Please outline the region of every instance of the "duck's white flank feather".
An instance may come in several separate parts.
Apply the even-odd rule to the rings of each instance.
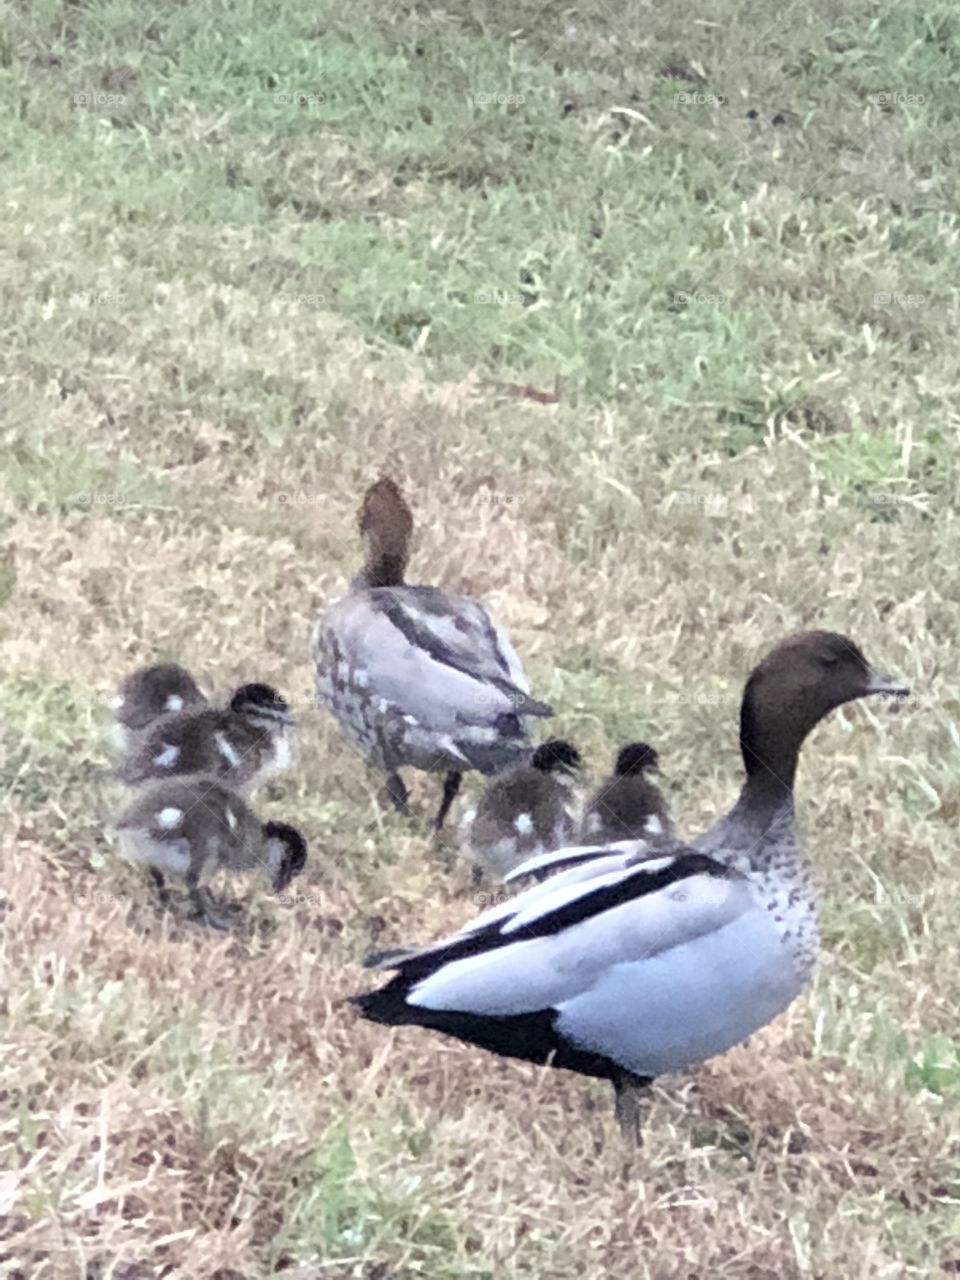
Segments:
[[[226,736],[222,733],[216,733],[215,739],[219,751],[230,767],[235,768],[240,764],[240,758],[237,752]]]
[[[167,699],[165,705],[167,711],[172,713],[182,711],[184,704],[183,697],[177,694],[171,694]]]
[[[643,839],[631,839],[607,844],[600,846],[587,844],[567,847],[549,851],[533,856],[509,872],[503,879],[508,882],[549,869],[551,866],[567,862],[601,860],[613,853],[640,853],[648,847]]]
[[[163,749],[154,756],[153,762],[155,766],[162,768],[172,767],[176,762],[180,753],[180,748],[174,745],[168,744],[163,744]]]
[[[164,808],[157,813],[157,822],[160,827],[165,830],[170,830],[178,826],[182,821],[184,814],[182,809],[170,806]]]
[[[619,868],[559,891],[557,887],[521,912],[511,911],[501,933],[516,932],[516,940],[448,963],[412,987],[408,1002],[429,1009],[499,1017],[555,1008],[558,1031],[581,1047],[605,1054],[642,1076],[677,1070],[729,1047],[784,1009],[804,985],[769,914],[758,902],[750,880],[699,873],[596,913],[554,934],[524,939],[521,918],[529,925],[559,907],[602,886],[622,882],[646,870]]]

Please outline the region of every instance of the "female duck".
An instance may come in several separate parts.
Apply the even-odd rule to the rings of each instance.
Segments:
[[[347,738],[372,765],[386,772],[388,796],[397,808],[405,811],[408,793],[399,771],[404,766],[444,775],[443,798],[433,826],[439,831],[460,786],[464,771],[474,769],[490,775],[521,761],[530,752],[523,717],[552,715],[552,708],[529,697],[529,686],[514,648],[479,601],[446,593],[434,587],[405,584],[413,517],[395,482],[383,477],[366,492],[359,519],[366,552],[365,565],[345,596],[331,606],[321,620],[314,638],[317,699],[332,711]]]
[[[637,1090],[662,1073],[683,1070],[731,1047],[782,1012],[807,985],[819,944],[809,867],[794,826],[793,783],[800,747],[812,728],[836,706],[872,693],[903,694],[892,681],[870,668],[856,644],[834,633],[810,632],[791,637],[776,647],[749,676],[741,709],[741,743],[746,779],[734,808],[700,839],[659,858],[624,846],[556,855],[567,869],[481,916],[459,933],[419,952],[397,954],[386,962],[398,973],[383,989],[353,997],[363,1014],[378,1023],[423,1025],[497,1053],[612,1080],[623,1133],[639,1141]]]

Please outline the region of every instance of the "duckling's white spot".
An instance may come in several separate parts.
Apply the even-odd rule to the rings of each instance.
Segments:
[[[167,711],[172,712],[178,712],[182,710],[184,705],[184,700],[180,695],[172,694],[167,699],[165,705]]]
[[[644,823],[644,828],[645,832],[655,835],[661,835],[663,832],[663,827],[661,821],[657,815],[649,815]]]
[[[382,697],[377,700],[377,710],[382,714],[386,714],[390,708],[390,704],[387,699]]]
[[[277,770],[284,770],[290,767],[291,760],[291,749],[289,740],[285,735],[281,735],[276,739],[274,751],[274,765]]]
[[[227,823],[231,830],[236,830],[238,823],[237,817],[233,809],[229,805],[225,811]]]
[[[176,762],[180,753],[180,749],[176,745],[164,744],[163,749],[154,757],[153,762],[157,767],[164,768],[172,767]]]
[[[600,830],[602,825],[600,815],[595,811],[588,814],[585,825],[585,833],[594,833]]]
[[[408,724],[415,725],[418,723],[417,717],[409,714],[403,714],[403,721]]]
[[[526,835],[533,831],[533,823],[531,815],[527,813],[521,813],[515,820],[514,825],[519,835]]]
[[[240,764],[240,758],[236,751],[225,735],[221,733],[216,733],[215,739],[219,751],[230,767],[235,768]]]
[[[109,700],[109,705],[112,710],[116,711],[123,707],[125,700],[124,695],[117,694]]]
[[[356,686],[364,689],[369,687],[370,680],[368,672],[364,668],[358,667],[353,674],[353,681]]]
[[[165,830],[171,830],[179,825],[182,820],[184,815],[183,810],[176,807],[170,806],[160,810],[157,814],[157,822],[160,827]]]

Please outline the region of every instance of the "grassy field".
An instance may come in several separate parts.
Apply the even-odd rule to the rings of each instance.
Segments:
[[[960,971],[957,964],[960,701],[957,691],[960,318],[960,18],[953,3],[660,4],[336,3],[34,0],[0,7],[0,528],[0,1277],[96,1280],[361,1280],[777,1279],[886,1280],[960,1273]],[[687,1078],[661,1080],[641,1153],[621,1147],[605,1087],[487,1057],[433,1037],[366,1026],[339,1002],[368,981],[358,962],[369,948],[429,938],[478,910],[467,874],[418,826],[382,809],[372,777],[310,702],[309,630],[356,566],[358,495],[385,468],[404,483],[418,519],[416,574],[485,595],[508,627],[535,685],[599,775],[622,740],[643,736],[658,746],[681,831],[693,834],[728,805],[740,781],[735,718],[744,674],[787,631],[814,625],[843,630],[915,690],[901,706],[858,706],[832,717],[810,740],[798,781],[799,813],[822,883],[825,950],[813,991],[761,1035]],[[295,702],[302,725],[299,767],[256,799],[260,811],[301,824],[313,851],[297,902],[277,902],[259,885],[217,885],[244,905],[225,938],[160,912],[144,881],[117,861],[108,825],[122,803],[103,736],[105,701],[127,668],[164,657],[182,661],[220,692],[243,679],[269,678]],[[434,780],[413,790],[424,815],[435,801]]]

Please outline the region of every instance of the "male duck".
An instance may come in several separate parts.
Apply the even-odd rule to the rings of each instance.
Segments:
[[[646,775],[659,769],[658,753],[646,743],[634,742],[623,747],[618,754],[613,777],[606,779],[592,796],[585,811],[581,831],[581,839],[603,844],[624,840],[645,839],[651,844],[670,843],[673,839],[673,827],[666,804],[658,788]]]
[[[389,798],[398,809],[405,810],[409,793],[398,771],[402,766],[444,773],[443,798],[433,826],[439,830],[460,787],[463,772],[472,769],[491,775],[522,760],[530,749],[522,717],[552,715],[550,707],[529,697],[529,687],[515,650],[480,602],[429,586],[410,586],[404,582],[414,518],[394,481],[383,477],[366,491],[359,517],[366,553],[364,566],[345,596],[330,606],[318,626],[314,640],[317,700],[329,706],[347,738],[369,762],[386,773]]]
[[[192,676],[186,669],[176,663],[164,663],[137,669],[125,678],[111,704],[115,715],[113,738],[118,750],[126,752],[141,744],[153,724],[163,716],[184,711],[195,711],[208,705],[208,701]]]
[[[155,779],[194,774],[205,774],[221,778],[233,787],[245,790],[274,773],[290,767],[291,751],[288,731],[293,722],[287,703],[271,686],[259,682],[242,686],[234,694],[227,710],[210,708],[166,716],[155,724],[142,744],[128,755],[119,770],[121,779],[130,786]]]
[[[648,851],[621,845],[587,851],[566,870],[485,913],[459,933],[423,950],[386,961],[398,973],[384,988],[352,998],[366,1017],[379,1023],[422,1025],[505,1055],[612,1080],[619,1118],[624,1134],[640,1141],[637,1090],[662,1073],[683,1070],[736,1044],[784,1010],[808,983],[819,943],[809,865],[794,828],[793,783],[800,747],[812,728],[835,707],[872,693],[904,694],[894,681],[870,668],[856,644],[839,635],[817,631],[791,636],[770,652],[747,680],[741,711],[741,742],[746,778],[734,808],[698,841],[651,860]]]
[[[282,892],[306,864],[306,841],[295,827],[279,822],[262,823],[236,794],[212,777],[174,778],[153,784],[141,791],[116,824],[121,851],[129,861],[147,865],[165,904],[170,900],[163,876],[169,872],[184,877],[197,918],[215,928],[225,928],[223,921],[213,913],[199,883],[203,871],[220,867],[235,871],[263,870],[269,877],[276,893]]]
[[[465,815],[464,827],[477,881],[487,872],[501,878],[528,858],[564,846],[573,837],[576,827],[572,794],[580,766],[580,753],[567,741],[552,738],[537,748],[527,763],[513,767],[491,781],[482,794],[475,810]]]

